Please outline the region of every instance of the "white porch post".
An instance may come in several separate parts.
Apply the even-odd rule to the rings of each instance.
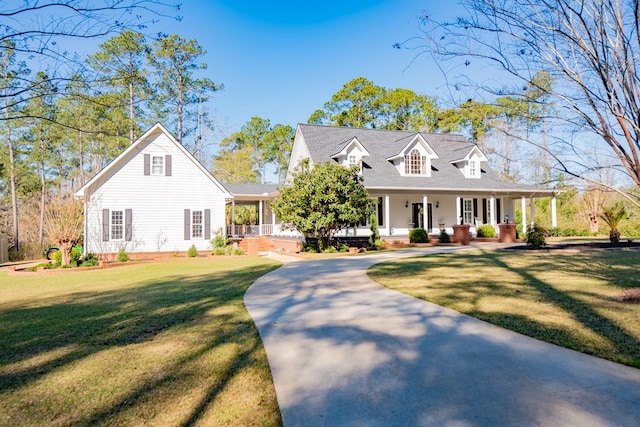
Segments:
[[[554,194],[551,199],[551,213],[552,219],[551,217],[552,228],[556,228],[558,226],[557,223],[556,201],[556,197]]]
[[[534,200],[533,196],[531,196],[529,202],[530,200],[530,224],[534,224],[535,222],[535,207]]]
[[[428,199],[427,195],[423,195],[423,226],[425,230],[426,230],[429,234],[430,230],[428,227]]]
[[[271,212],[271,218],[272,230],[272,234],[275,234],[276,228],[276,218],[275,214],[272,209]]]
[[[232,200],[231,219],[231,235],[234,236],[236,235],[235,220],[235,200]]]
[[[259,224],[259,236],[262,236],[263,234],[263,201],[261,200],[259,200],[259,220],[258,218]]]
[[[495,201],[495,197],[491,196],[489,200],[490,217],[489,219],[490,223],[492,226],[496,226],[496,215],[495,208],[496,210]]]
[[[388,194],[385,194],[384,201],[384,217],[383,222],[385,225],[386,231],[386,235],[389,236],[391,235],[390,218],[390,198]]]
[[[526,200],[525,196],[521,196],[521,217],[522,230],[523,234],[527,232],[526,210]]]
[[[462,215],[460,206],[461,202],[461,198],[460,196],[456,196],[456,217],[454,223],[455,224],[459,224],[460,222],[460,218]]]

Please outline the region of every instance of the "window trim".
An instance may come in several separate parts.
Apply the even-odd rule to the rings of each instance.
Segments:
[[[204,228],[205,224],[204,217],[204,210],[191,210],[191,239],[204,239]],[[199,234],[197,231],[199,228]]]
[[[417,148],[413,148],[408,154],[404,156],[405,175],[410,176],[427,176],[427,156],[423,155]]]
[[[151,155],[151,175],[159,176],[165,174],[165,160],[164,156],[155,155]],[[158,160],[159,158],[159,164],[156,164],[156,160]]]
[[[110,221],[109,234],[110,240],[115,241],[123,241],[125,236],[125,214],[124,210],[110,210]]]
[[[473,202],[473,198],[463,198],[463,208],[462,212],[463,218],[463,223],[466,224],[474,224],[474,215]]]

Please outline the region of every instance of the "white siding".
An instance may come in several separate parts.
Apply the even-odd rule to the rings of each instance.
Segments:
[[[301,131],[298,127],[296,134],[293,145],[288,167],[287,176],[287,182],[292,178],[292,175],[296,168],[299,163],[306,158],[311,159],[311,156]]]
[[[85,243],[88,252],[116,252],[123,247],[127,252],[186,251],[191,245],[195,245],[199,251],[209,249],[209,240],[203,238],[184,240],[184,210],[211,210],[211,229],[214,231],[225,226],[225,192],[163,133],[149,135],[147,141],[143,141],[126,157],[118,159],[117,165],[90,188],[87,204],[87,221]],[[102,241],[102,209],[119,210],[132,209],[132,241]],[[171,155],[172,161],[172,176],[144,175],[144,154],[160,156]]]

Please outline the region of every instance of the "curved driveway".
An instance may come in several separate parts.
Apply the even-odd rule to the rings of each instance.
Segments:
[[[640,370],[609,362],[519,335],[448,309],[384,288],[367,278],[366,269],[373,264],[393,258],[455,250],[459,247],[435,247],[424,249],[312,261],[299,261],[288,263],[258,280],[245,294],[245,304],[257,325],[267,353],[285,426],[634,426],[640,425]]]

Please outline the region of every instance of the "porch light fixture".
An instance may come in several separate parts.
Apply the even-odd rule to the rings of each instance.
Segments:
[[[408,208],[409,204],[408,199],[405,203],[405,208]]]
[[[435,207],[438,208],[439,208],[439,201],[436,201]]]

